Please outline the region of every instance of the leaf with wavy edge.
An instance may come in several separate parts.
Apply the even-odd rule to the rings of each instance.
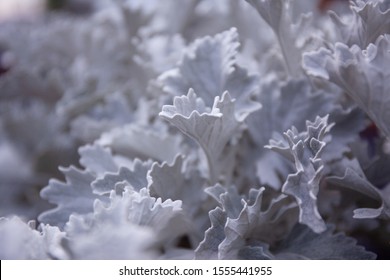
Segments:
[[[116,183],[125,183],[131,186],[133,189],[138,191],[143,188],[147,187],[148,183],[147,178],[147,174],[150,169],[152,165],[152,161],[143,162],[138,159],[134,159],[132,170],[124,166],[120,167],[118,171],[114,173],[110,172],[105,173],[103,177],[92,182],[92,188],[94,192],[100,195],[109,194],[113,190],[115,190]]]
[[[209,212],[209,216],[211,223],[210,228],[206,230],[203,241],[202,240],[195,250],[195,259],[218,259],[219,253],[219,245],[225,238],[225,234],[224,229],[227,219],[227,214],[219,206]]]
[[[181,201],[174,201],[170,200],[162,201],[161,198],[155,198],[150,196],[146,188],[142,189],[138,192],[134,191],[129,188],[125,188],[124,192],[119,196],[113,190],[110,195],[110,203],[106,203],[96,200],[93,213],[86,215],[72,215],[70,220],[66,227],[68,233],[70,250],[77,258],[85,258],[88,256],[95,258],[125,258],[129,256],[136,259],[138,253],[140,258],[156,258],[157,251],[163,246],[172,246],[171,242],[189,230],[188,223],[184,216],[181,206]],[[88,235],[91,241],[105,240],[108,243],[103,243],[101,247],[87,240]],[[123,245],[123,250],[118,249]],[[95,252],[89,254],[89,250]]]
[[[16,217],[10,218],[0,218],[0,258],[13,260],[18,259],[24,260],[31,259],[66,259],[67,255],[61,244],[61,240],[65,237],[65,233],[61,232],[57,227],[52,227],[48,225],[42,225],[39,231],[35,229],[35,222],[31,221],[27,223],[23,222],[20,218]]]
[[[130,124],[112,130],[103,134],[95,143],[105,147],[109,147],[113,152],[121,154],[131,158],[139,158],[143,160],[154,159],[161,161],[165,161],[172,162],[179,151],[181,151],[180,146],[182,140],[179,135],[171,135],[166,131],[142,126],[135,124]]]
[[[335,186],[350,189],[361,193],[379,202],[380,203],[380,207],[376,209],[372,208],[361,208],[354,210],[354,218],[359,219],[371,219],[375,218],[386,219],[390,219],[390,183],[385,188],[381,189],[377,188],[368,181],[363,172],[357,160],[353,160],[349,161],[344,160],[343,163],[345,166],[345,170],[343,176],[331,176],[327,177],[327,182]]]
[[[314,123],[307,121],[306,126],[307,127],[305,132],[298,133],[295,127],[285,133],[284,136],[287,142],[270,140],[270,144],[266,147],[279,153],[295,164],[296,173],[288,175],[287,179],[282,188],[283,193],[293,196],[296,200],[300,209],[299,222],[308,225],[314,232],[318,233],[323,232],[326,228],[325,224],[320,215],[317,208],[317,196],[319,189],[319,183],[322,177],[323,166],[320,156],[326,144],[324,139],[333,125],[333,124],[328,125],[328,115],[322,118],[317,117]]]
[[[185,134],[196,141],[201,146],[207,157],[209,172],[209,180],[212,185],[221,179],[221,173],[229,177],[229,169],[226,164],[231,165],[235,149],[225,150],[228,145],[234,145],[240,135],[244,119],[251,113],[251,111],[239,112],[235,111],[235,100],[231,98],[229,93],[225,92],[221,98],[217,96],[211,109],[207,108],[203,100],[197,97],[194,90],[190,89],[187,96],[175,97],[172,105],[164,105],[159,116],[170,122]]]
[[[267,209],[262,209],[262,201],[265,188],[250,190],[248,198],[242,198],[234,188],[227,189],[217,185],[205,190],[222,205],[209,212],[209,216],[211,221],[211,226],[205,233],[204,239],[195,251],[195,258],[200,259],[270,259],[272,255],[268,250],[268,242],[271,243],[280,240],[285,233],[287,228],[291,228],[295,221],[288,213],[294,213],[289,211],[297,205],[286,200],[287,196],[281,195],[271,201]]]
[[[181,200],[183,203],[183,208],[193,219],[199,212],[205,195],[203,191],[203,188],[205,181],[200,175],[198,171],[193,171],[191,172],[184,170],[184,159],[182,155],[178,155],[175,160],[171,165],[164,161],[162,164],[154,163],[148,175],[148,188],[152,196],[159,197],[163,200],[171,199],[172,200]]]
[[[107,172],[116,172],[118,169],[118,167],[114,160],[110,149],[103,147],[99,145],[89,145],[89,144],[79,148],[78,151],[80,155],[80,164],[84,166],[86,170],[87,170],[97,175],[103,174]]]
[[[277,38],[285,63],[287,73],[292,77],[297,77],[302,74],[301,63],[302,55],[306,45],[301,43],[309,39],[307,31],[311,22],[312,14],[301,15],[297,23],[292,22],[292,10],[290,4],[290,0],[246,0],[249,4],[253,6],[259,14],[269,25],[273,30]]]
[[[68,220],[69,216],[73,213],[85,214],[90,213],[93,209],[93,203],[95,199],[100,199],[105,201],[107,198],[99,195],[103,194],[93,190],[92,183],[96,181],[103,180],[107,173],[118,172],[119,166],[124,163],[116,159],[112,154],[110,149],[95,144],[93,145],[86,145],[79,148],[78,151],[80,155],[80,164],[85,167],[85,170],[81,170],[73,166],[66,168],[60,167],[60,171],[65,175],[66,182],[62,182],[56,179],[49,180],[49,185],[42,189],[41,193],[41,197],[48,200],[49,202],[57,205],[57,207],[42,213],[39,217],[40,222],[58,225],[61,229]],[[127,167],[122,166],[122,169]],[[146,172],[145,179],[146,181]]]
[[[356,0],[350,2],[352,14],[350,15],[338,16],[334,11],[329,11],[329,14],[332,21],[336,28],[337,33],[337,41],[342,42],[349,46],[356,44],[361,48],[366,48],[370,43],[374,43],[380,35],[386,34],[390,34],[390,7],[389,2],[375,1],[366,1]]]
[[[83,171],[72,166],[68,168],[59,168],[66,178],[66,182],[62,182],[56,179],[52,179],[49,181],[49,185],[42,189],[41,193],[41,197],[48,200],[49,202],[57,205],[56,208],[43,212],[38,218],[40,222],[58,226],[58,227],[62,228],[68,220],[70,215],[74,213],[85,214],[93,211],[93,204],[96,198],[103,199],[92,192],[91,184],[96,177],[89,171]]]
[[[276,133],[281,133],[294,125],[300,130],[305,128],[305,124],[306,120],[313,119],[318,115],[331,114],[331,118],[335,117],[340,121],[346,117],[341,116],[337,118],[338,114],[334,96],[325,91],[313,91],[313,90],[307,79],[290,80],[285,83],[273,79],[269,82],[263,84],[258,100],[264,107],[260,110],[255,112],[248,117],[246,121],[251,138],[257,147],[249,150],[249,155],[244,155],[245,162],[241,163],[244,165],[249,164],[245,170],[250,170],[250,166],[256,166],[256,174],[261,184],[266,184],[279,191],[281,184],[280,177],[286,176],[291,170],[285,160],[266,149],[263,148]],[[350,139],[344,135],[344,138]],[[251,157],[254,160],[250,161]]]
[[[72,259],[95,259],[100,260],[104,259],[108,260],[111,259],[115,260],[120,259],[155,259],[158,255],[155,242],[156,237],[151,228],[143,227],[128,222],[125,216],[126,212],[117,211],[113,213],[107,213],[107,219],[99,218],[92,215],[81,216],[77,215],[72,215],[69,220],[66,226],[67,238],[64,243]]]
[[[219,245],[219,258],[224,259],[252,258],[256,256],[260,258],[267,259],[271,257],[268,251],[268,244],[272,244],[276,241],[281,240],[288,228],[288,224],[294,224],[294,219],[291,217],[284,219],[283,218],[290,210],[296,207],[296,203],[286,203],[286,195],[281,195],[271,201],[267,209],[263,210],[262,200],[265,187],[258,190],[251,188],[247,201],[243,202],[242,210],[237,218],[228,217],[224,230],[226,237]],[[288,220],[290,222],[284,223]]]
[[[324,151],[322,157],[323,163],[329,164],[335,160],[339,160],[344,157],[347,153],[351,151],[350,144],[354,143],[359,140],[359,133],[365,129],[366,125],[366,118],[364,112],[357,106],[349,107],[345,109],[339,105],[335,105],[329,116],[329,121],[335,124],[334,125],[331,130],[330,133],[332,141],[331,141],[324,147]]]
[[[224,230],[228,217],[238,217],[242,209],[241,197],[238,193],[236,188],[232,187],[226,188],[217,183],[216,185],[206,188],[205,192],[221,205],[208,212],[211,223],[211,227],[205,231],[204,239],[203,239],[195,250],[195,259],[219,259],[219,244],[225,239],[226,235]]]
[[[376,258],[375,254],[365,250],[365,248],[356,244],[357,243],[355,239],[346,236],[342,233],[333,233],[335,226],[328,226],[326,230],[320,234],[313,233],[310,229],[302,225],[297,225],[290,234],[275,250],[275,259],[296,259],[329,260],[343,259],[344,260],[371,260]]]
[[[127,219],[131,223],[152,228],[159,240],[164,241],[180,236],[188,230],[188,224],[183,214],[182,205],[182,201],[168,199],[164,201],[160,198],[155,198],[150,196],[148,190],[145,188],[137,192],[126,189],[121,196],[117,196],[113,191],[111,194],[111,204],[107,209],[102,202],[96,200],[95,213],[99,218],[110,218],[105,216],[108,212],[127,211]]]
[[[164,73],[159,78],[164,86],[164,90],[174,95],[179,95],[191,88],[198,92],[201,98],[210,106],[214,100],[214,97],[226,91],[225,85],[229,75],[234,71],[233,66],[235,62],[235,57],[239,46],[237,29],[233,28],[217,35],[214,37],[206,37],[195,41],[179,63],[177,68]]]
[[[260,105],[250,100],[250,95],[258,88],[258,77],[253,75],[248,74],[246,69],[236,65],[236,58],[239,45],[237,29],[233,28],[218,34],[213,37],[207,36],[197,40],[188,48],[177,67],[162,74],[158,79],[162,83],[164,91],[168,92],[174,96],[180,96],[191,88],[202,98],[207,106],[212,106],[215,97],[220,95],[227,91],[237,100],[236,105],[237,111],[242,112],[259,108]]]
[[[333,51],[322,48],[317,51],[304,54],[303,66],[309,75],[331,81],[341,87],[367,114],[386,135],[390,137],[390,99],[388,94],[390,87],[388,82],[390,79],[390,50],[390,36],[380,36],[375,44],[370,44],[365,51],[355,45],[350,48],[341,43],[336,43]]]

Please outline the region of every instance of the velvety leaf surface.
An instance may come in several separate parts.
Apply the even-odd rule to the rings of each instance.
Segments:
[[[320,156],[326,143],[324,138],[334,124],[328,125],[328,116],[323,118],[317,117],[314,123],[308,121],[306,125],[307,127],[305,132],[299,133],[294,126],[284,134],[286,142],[278,142],[271,140],[268,148],[276,151],[291,161],[295,164],[296,173],[288,175],[287,179],[282,188],[283,193],[293,196],[296,200],[300,209],[300,215],[299,219],[300,223],[308,225],[314,232],[318,233],[323,232],[326,228],[325,224],[320,215],[317,208],[317,196],[319,189],[319,184],[322,177],[322,173],[323,167]]]
[[[91,186],[92,181],[96,178],[88,171],[83,171],[73,167],[63,168],[61,169],[64,174],[67,182],[62,182],[55,179],[50,180],[48,185],[41,192],[41,196],[49,201],[49,202],[57,205],[57,207],[42,213],[39,217],[40,222],[58,226],[62,228],[68,220],[70,215],[74,213],[84,214],[92,212],[94,200],[100,197],[93,193]]]
[[[365,250],[363,247],[356,244],[356,240],[341,233],[334,233],[334,226],[328,226],[326,230],[320,234],[313,233],[310,229],[302,225],[298,225],[293,230],[287,239],[282,242],[277,250],[276,257],[278,259],[308,259],[327,260],[325,259],[334,260],[338,259],[355,260],[371,260],[376,258],[375,254]]]
[[[390,72],[384,65],[388,65],[390,60],[390,51],[389,53],[390,40],[388,36],[380,36],[375,44],[371,44],[364,50],[355,45],[350,48],[342,43],[336,43],[333,51],[322,48],[318,51],[305,54],[304,59],[304,67],[309,75],[328,80],[340,86],[375,123],[382,131],[385,135],[390,136],[390,127],[388,114],[389,100],[388,96],[389,88],[387,81],[389,80]]]

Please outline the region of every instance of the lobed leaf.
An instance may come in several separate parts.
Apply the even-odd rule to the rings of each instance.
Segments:
[[[227,168],[225,164],[232,164],[231,160],[234,153],[233,149],[225,150],[228,145],[234,145],[240,135],[245,118],[252,112],[250,110],[240,115],[235,109],[235,100],[231,99],[230,95],[227,91],[221,97],[216,97],[212,109],[206,107],[204,101],[196,95],[194,91],[190,89],[187,96],[175,97],[173,105],[165,105],[159,115],[170,122],[184,133],[196,141],[201,146],[207,157],[209,172],[209,180],[212,185],[221,179],[220,177],[223,171],[225,176],[228,176],[231,166]]]
[[[317,208],[317,196],[319,189],[320,180],[322,179],[323,167],[320,156],[326,144],[324,138],[334,124],[328,125],[328,115],[322,118],[317,117],[314,123],[307,121],[305,132],[299,133],[295,127],[287,131],[284,135],[286,142],[280,141],[278,142],[271,140],[269,145],[266,147],[279,153],[295,164],[296,173],[288,175],[287,179],[282,188],[283,193],[293,196],[299,205],[300,213],[299,219],[300,223],[308,225],[314,232],[318,233],[323,232],[326,228],[325,224],[320,215]]]
[[[390,75],[390,71],[385,65],[390,64],[390,38],[387,36],[380,36],[375,44],[369,44],[365,51],[356,46],[349,47],[341,43],[336,43],[333,51],[322,48],[317,51],[304,54],[303,65],[308,74],[333,82],[343,89],[357,104],[360,108],[364,110],[386,136],[390,135],[389,111],[390,99],[387,94],[390,90],[388,82]]]

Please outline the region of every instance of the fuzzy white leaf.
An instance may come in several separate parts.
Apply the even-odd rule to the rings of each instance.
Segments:
[[[293,22],[292,17],[292,11],[290,3],[290,0],[245,0],[255,8],[260,15],[269,25],[273,30],[277,38],[282,53],[284,58],[287,72],[291,77],[297,77],[302,75],[301,64],[302,54],[304,50],[304,45],[302,42],[309,39],[308,37],[307,30],[311,22],[312,14],[301,15],[297,23]]]
[[[159,115],[170,122],[184,133],[196,141],[201,146],[207,157],[208,162],[210,183],[214,184],[219,180],[223,171],[225,171],[225,176],[228,175],[226,168],[223,164],[230,163],[227,159],[231,160],[234,150],[232,149],[225,151],[228,145],[234,145],[240,135],[242,129],[243,121],[252,112],[236,112],[235,107],[235,99],[232,100],[229,93],[225,92],[220,99],[219,96],[215,98],[214,104],[211,110],[206,107],[203,100],[196,95],[194,91],[190,89],[187,96],[175,97],[173,105],[165,105]]]
[[[172,166],[165,162],[161,164],[154,163],[148,175],[148,188],[150,191],[152,196],[159,197],[164,200],[170,199],[173,200],[181,200],[183,203],[183,209],[193,218],[198,213],[204,199],[203,187],[205,180],[201,178],[199,172],[191,172],[191,174],[186,175],[183,165],[184,160],[182,156],[177,156]]]
[[[163,201],[149,196],[148,192],[145,188],[137,192],[126,188],[122,194],[118,195],[113,191],[111,192],[109,205],[100,201],[95,202],[93,213],[86,215],[72,215],[66,227],[69,237],[68,245],[72,254],[77,258],[117,259],[156,258],[159,248],[166,246],[167,250],[171,246],[171,241],[188,231],[188,225],[181,210],[181,202],[169,200]],[[95,246],[100,243],[103,246]]]
[[[295,127],[283,134],[287,142],[278,142],[271,140],[268,148],[276,151],[291,161],[295,164],[296,173],[289,175],[282,188],[282,192],[292,196],[296,199],[300,209],[300,215],[299,219],[300,223],[308,225],[314,232],[318,233],[323,232],[326,228],[325,224],[320,215],[317,208],[317,196],[319,189],[319,184],[322,177],[323,166],[320,156],[326,144],[324,138],[334,124],[328,125],[328,115],[323,118],[317,117],[314,123],[306,122],[307,130],[299,134]]]
[[[237,111],[254,110],[259,109],[259,104],[255,103],[250,100],[250,96],[257,88],[258,78],[253,75],[249,75],[245,69],[236,64],[237,50],[239,46],[238,35],[236,28],[217,34],[213,37],[208,36],[197,40],[191,45],[181,61],[179,62],[178,67],[163,73],[158,79],[163,85],[164,90],[174,96],[180,96],[186,92],[191,88],[202,98],[207,106],[211,107],[216,96],[220,96],[227,90],[237,101]]]
[[[98,144],[105,147],[110,147],[112,151],[126,156],[130,158],[139,158],[143,160],[154,159],[161,161],[165,161],[172,162],[180,148],[180,144],[182,140],[179,136],[172,136],[162,129],[161,131],[151,128],[147,128],[133,124],[116,128],[109,132],[103,134],[96,142]]]
[[[97,145],[86,145],[81,147],[80,147],[78,151],[80,155],[80,162],[85,168],[87,170],[97,175],[103,174],[107,172],[115,172],[119,169],[113,158],[111,151],[107,148]]]
[[[142,162],[136,159],[133,164],[133,169],[131,170],[124,166],[120,167],[119,171],[114,173],[106,173],[103,177],[92,182],[92,187],[95,193],[102,195],[105,194],[109,194],[113,190],[115,190],[116,183],[125,183],[131,186],[135,190],[139,190],[143,188],[147,187],[147,174],[152,165],[152,161]]]
[[[374,43],[380,35],[386,34],[390,34],[390,6],[388,1],[369,1],[356,0],[350,1],[351,7],[352,15],[337,16],[337,14],[333,12],[329,13],[338,33],[337,40],[338,42],[342,42],[349,46],[356,44],[363,49],[367,47],[370,43]]]
[[[297,207],[294,203],[289,202],[284,194],[271,201],[267,209],[262,209],[262,203],[264,188],[258,190],[254,189],[249,190],[249,198],[243,198],[237,194],[234,189],[223,190],[221,186],[217,185],[208,189],[207,192],[213,196],[221,204],[222,208],[218,207],[208,213],[211,221],[211,227],[206,231],[204,240],[199,245],[195,252],[195,257],[199,259],[268,259],[272,258],[272,254],[268,250],[268,242],[272,243],[280,240],[288,229],[296,222],[294,218],[296,215],[295,211],[289,211]]]
[[[262,210],[262,204],[264,188],[257,190],[251,189],[247,200],[244,204],[238,218],[228,217],[224,230],[226,236],[219,246],[219,258],[224,259],[250,258],[255,256],[254,251],[258,251],[258,257],[262,259],[266,259],[270,257],[263,244],[272,244],[276,241],[280,240],[283,236],[295,222],[291,215],[287,215],[290,209],[295,208],[296,204],[286,202],[286,196],[282,195],[272,200],[269,206],[266,210]],[[251,257],[249,255],[248,248],[251,247]]]
[[[116,219],[102,221],[81,217],[71,216],[70,220],[67,226],[68,239],[65,244],[73,259],[89,259],[104,260],[131,259],[156,259],[157,253],[154,244],[155,235],[151,229],[126,222],[126,217],[121,213],[116,212],[112,217]],[[120,213],[123,216],[117,217]]]
[[[363,246],[356,245],[356,240],[341,233],[333,233],[335,227],[329,226],[325,231],[320,234],[314,234],[309,228],[299,225],[294,228],[290,234],[278,247],[275,251],[276,259],[301,259],[332,260],[338,260],[342,259],[347,260],[371,260],[376,258],[375,254],[365,250]]]
[[[221,208],[217,207],[209,212],[209,216],[211,223],[211,227],[206,230],[204,239],[195,250],[195,259],[218,259],[219,253],[219,245],[225,238],[225,234],[224,229],[227,219],[227,215]]]
[[[361,219],[374,219],[372,218],[390,219],[390,185],[387,185],[384,189],[379,189],[374,186],[368,181],[360,167],[359,163],[355,160],[347,162],[343,176],[331,176],[327,177],[327,181],[331,184],[337,187],[347,188],[361,193],[380,203],[380,207],[375,209],[376,208],[361,208],[354,210],[354,218]]]
[[[11,218],[0,218],[0,258],[13,260],[18,259],[24,260],[29,259],[42,259],[63,258],[67,257],[65,250],[61,246],[61,240],[65,237],[65,233],[60,232],[58,228],[46,225],[42,227],[42,231],[38,231],[33,227],[35,223],[25,223],[19,218],[13,217]]]
[[[390,63],[390,37],[381,35],[375,44],[370,44],[365,51],[355,45],[350,48],[341,43],[336,43],[334,52],[323,48],[318,51],[305,54],[304,59],[304,67],[308,74],[328,80],[340,86],[367,114],[384,133],[388,136],[390,135],[390,119],[389,115],[390,109],[390,100],[388,93],[390,89],[388,81],[390,78],[390,71],[388,66]]]
[[[285,160],[266,149],[263,148],[276,133],[281,133],[294,125],[299,130],[304,130],[306,120],[314,119],[319,114],[323,115],[328,114],[335,117],[341,114],[332,114],[339,110],[334,104],[335,102],[334,97],[325,91],[314,91],[306,80],[300,79],[298,80],[290,80],[284,84],[274,80],[263,84],[258,100],[263,105],[262,109],[250,115],[247,120],[250,136],[256,147],[248,150],[249,155],[243,154],[244,160],[243,165],[248,165],[245,170],[250,170],[250,166],[256,166],[256,174],[261,184],[266,184],[278,190],[281,186],[280,177],[285,176],[291,171]],[[339,138],[347,138],[344,132]],[[344,118],[340,116],[338,119],[341,122]],[[352,125],[349,129],[355,129]],[[333,154],[339,152],[336,150]]]
[[[226,90],[225,85],[229,75],[234,71],[233,65],[239,44],[237,30],[234,28],[216,35],[215,37],[207,37],[195,41],[190,50],[183,58],[178,67],[165,73],[159,79],[164,83],[164,90],[176,96],[187,92],[190,87],[199,93],[201,98],[210,106],[214,100],[214,97],[220,95]]]
[[[52,179],[49,181],[49,185],[42,189],[41,194],[42,198],[47,199],[49,202],[57,205],[57,207],[42,213],[39,217],[39,221],[53,225],[56,225],[62,228],[68,220],[70,215],[74,213],[85,214],[93,211],[93,204],[95,199],[100,197],[92,192],[91,184],[95,178],[89,171],[83,171],[73,167],[61,168],[61,170],[64,174],[67,182],[62,182],[56,179]]]

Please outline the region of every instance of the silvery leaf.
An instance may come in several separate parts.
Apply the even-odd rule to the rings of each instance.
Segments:
[[[329,142],[324,148],[322,158],[325,163],[330,163],[336,160],[338,160],[351,151],[350,145],[355,142],[359,140],[359,133],[364,130],[366,124],[366,120],[364,112],[357,106],[353,106],[348,108],[344,108],[338,105],[335,105],[329,117],[329,121],[335,124],[330,132],[332,141]]]
[[[282,238],[289,226],[294,223],[294,218],[289,216],[288,218],[282,217],[288,214],[289,210],[296,207],[295,203],[290,203],[286,202],[286,196],[282,195],[272,200],[267,209],[263,210],[262,202],[263,198],[264,188],[257,190],[251,188],[247,201],[243,203],[242,210],[237,218],[228,217],[224,230],[226,237],[219,245],[219,259],[226,259],[251,258],[256,256],[255,251],[259,252],[257,257],[266,259],[270,258],[266,249],[265,244],[272,244]],[[251,247],[251,257],[249,257],[248,247]],[[283,224],[287,225],[286,229]]]
[[[184,161],[183,156],[177,156],[173,164],[169,165],[166,161],[162,164],[154,163],[148,175],[148,188],[152,196],[159,197],[163,200],[171,199],[172,200],[181,200],[183,203],[183,209],[193,218],[200,211],[204,197],[203,187],[205,179],[201,178],[199,172],[191,172],[192,174],[186,174],[184,169],[183,162]]]
[[[226,238],[225,227],[228,217],[232,217],[237,218],[242,209],[242,205],[241,201],[242,197],[238,194],[237,189],[233,187],[226,188],[218,184],[205,189],[205,192],[218,202],[220,206],[217,207],[209,212],[209,216],[211,223],[210,228],[206,230],[204,238],[195,250],[195,259],[220,259],[219,250],[219,245]]]
[[[185,47],[185,43],[181,35],[177,34],[171,36],[167,35],[157,35],[152,37],[148,36],[143,40],[136,45],[137,50],[137,54],[134,59],[136,63],[140,64],[140,66],[148,69],[152,74],[157,73],[162,73],[174,67],[176,62],[180,59],[181,53]]]
[[[134,120],[134,109],[130,105],[131,101],[129,100],[127,91],[125,88],[118,91],[105,97],[101,104],[96,105],[90,110],[71,120],[70,127],[71,125],[71,135],[84,143],[92,142],[100,137],[101,134],[110,130],[111,130],[117,126],[128,123]]]
[[[177,200],[173,201],[170,199],[164,201],[160,198],[151,197],[144,188],[139,194],[135,192],[131,194],[126,192],[123,195],[123,199],[129,209],[128,218],[132,223],[152,228],[161,242],[167,242],[167,240],[171,240],[180,236],[189,230],[189,226],[182,209],[182,202]]]
[[[92,182],[92,188],[94,192],[100,195],[107,194],[114,190],[117,183],[125,183],[130,186],[137,191],[148,186],[147,178],[147,174],[152,165],[152,161],[143,162],[137,159],[133,162],[133,168],[131,169],[125,166],[120,167],[118,172],[109,172],[105,173],[103,177]]]
[[[229,91],[232,97],[237,100],[237,109],[240,111],[259,109],[259,104],[255,103],[250,100],[250,96],[257,88],[257,77],[252,75],[248,75],[247,71],[236,64],[237,50],[239,46],[238,35],[236,28],[217,34],[213,37],[208,36],[197,40],[191,45],[181,61],[179,62],[178,67],[164,73],[159,77],[159,81],[163,84],[163,90],[175,96],[179,96],[187,92],[190,87],[202,98],[207,106],[211,107],[216,96],[222,95],[225,91]]]
[[[200,259],[268,259],[272,258],[272,254],[268,250],[268,242],[273,243],[282,239],[285,233],[295,222],[296,213],[290,210],[296,208],[296,204],[290,202],[284,194],[272,200],[265,210],[262,204],[264,188],[258,189],[250,189],[248,198],[243,198],[236,193],[233,188],[223,191],[221,186],[217,185],[207,189],[207,192],[220,202],[221,207],[217,207],[209,212],[209,216],[211,221],[211,226],[205,233],[204,239],[195,251],[195,258]]]
[[[385,135],[390,136],[389,109],[390,100],[387,93],[390,89],[387,82],[390,78],[390,71],[387,66],[390,62],[390,38],[387,36],[380,36],[375,44],[370,44],[365,51],[355,45],[350,48],[340,42],[335,44],[334,52],[323,48],[317,51],[304,54],[304,67],[308,74],[330,81],[340,86],[375,123],[381,129]]]
[[[0,258],[13,260],[18,259],[24,260],[29,259],[41,259],[66,258],[66,254],[63,248],[61,248],[61,240],[65,237],[65,233],[60,232],[58,228],[49,226],[47,225],[43,226],[41,231],[36,230],[34,226],[36,224],[31,222],[27,223],[23,222],[20,218],[14,217],[10,218],[0,218]]]
[[[273,30],[279,43],[280,48],[284,58],[287,73],[292,77],[299,77],[302,73],[300,64],[305,45],[305,41],[309,39],[307,31],[310,24],[312,15],[310,14],[301,15],[298,22],[293,22],[292,16],[291,1],[289,0],[245,0],[256,9],[259,14],[269,25]]]
[[[85,214],[93,211],[93,204],[95,199],[100,197],[92,192],[91,184],[95,178],[91,172],[80,170],[72,166],[68,168],[60,168],[65,177],[66,182],[62,182],[56,179],[52,179],[49,181],[49,185],[42,189],[41,193],[41,197],[47,200],[51,203],[56,204],[56,208],[43,212],[39,217],[40,222],[58,226],[62,228],[68,220],[70,215],[74,213]]]
[[[68,237],[65,243],[67,249],[73,259],[95,259],[99,260],[106,259],[111,259],[115,260],[120,259],[155,259],[157,255],[155,244],[155,235],[151,229],[133,224],[126,221],[125,213],[116,212],[110,217],[115,218],[100,221],[98,218],[94,219],[81,216],[71,216],[66,228]]]
[[[219,184],[214,185],[214,186],[206,188],[205,192],[218,202],[221,207],[222,207],[223,211],[227,213],[227,217],[231,217],[236,218],[240,213],[242,209],[242,196],[238,192],[237,188],[233,186],[227,187],[223,186]]]
[[[119,196],[112,190],[109,204],[97,200],[94,205],[94,212],[86,215],[72,215],[66,227],[69,238],[68,245],[75,258],[119,259],[128,258],[132,259],[139,258],[150,258],[155,259],[160,248],[166,246],[170,246],[170,241],[180,236],[184,233],[188,231],[187,223],[182,212],[180,201],[167,200],[163,202],[160,198],[157,199],[150,196],[145,188],[138,192],[134,191],[129,188],[125,188],[124,192]],[[101,247],[96,245],[96,242],[103,242]]]
[[[179,236],[188,230],[188,224],[184,217],[181,205],[181,201],[173,201],[169,199],[164,201],[160,198],[151,197],[145,188],[138,192],[128,189],[127,189],[119,196],[112,192],[110,197],[111,201],[110,205],[107,207],[103,202],[97,201],[95,204],[95,215],[98,220],[105,221],[110,219],[114,219],[115,215],[119,219],[126,218],[127,222],[138,225],[152,228],[156,234],[156,238],[162,241],[166,241]]]
[[[235,107],[235,100],[231,98],[229,93],[225,92],[221,98],[217,96],[211,109],[207,108],[203,100],[196,95],[194,91],[190,89],[187,96],[175,97],[173,105],[164,105],[162,111],[159,115],[170,122],[184,133],[196,141],[201,146],[207,157],[209,172],[209,180],[212,185],[220,180],[223,172],[225,176],[229,175],[229,170],[231,166],[227,169],[226,164],[231,164],[234,153],[234,149],[225,150],[228,145],[233,146],[241,134],[242,127],[244,119],[252,112],[236,112]]]
[[[152,128],[147,128],[139,126],[135,124],[131,124],[116,128],[103,134],[96,142],[98,144],[104,147],[109,147],[113,152],[121,154],[131,158],[139,158],[143,160],[154,159],[162,161],[172,162],[180,149],[180,145],[182,140],[179,136],[175,135],[176,136],[171,135],[165,131]]]
[[[184,55],[183,60],[179,63],[178,67],[165,73],[159,78],[164,85],[164,90],[175,96],[180,95],[188,91],[189,88],[193,88],[205,102],[209,106],[214,102],[214,97],[219,95],[226,90],[225,85],[228,77],[234,70],[233,66],[239,44],[237,30],[233,28],[232,29],[216,35],[214,38],[208,37],[195,41],[188,53]]]
[[[325,224],[320,215],[317,208],[317,196],[319,189],[319,184],[322,177],[323,166],[320,156],[326,144],[324,139],[330,130],[333,124],[328,125],[328,115],[322,118],[317,117],[314,123],[307,121],[306,126],[306,131],[299,133],[295,127],[283,134],[287,142],[271,140],[267,147],[279,153],[295,164],[296,173],[288,175],[287,179],[282,188],[283,193],[293,196],[296,200],[300,209],[300,215],[299,219],[300,223],[308,225],[314,232],[318,233],[323,232],[326,228]]]
[[[327,182],[335,186],[345,188],[351,189],[355,191],[359,192],[376,201],[380,202],[380,207],[375,209],[376,208],[361,208],[354,210],[354,218],[361,219],[374,219],[372,218],[390,219],[390,185],[388,185],[382,189],[378,189],[368,181],[363,172],[359,164],[356,160],[352,160],[346,164],[344,174],[341,176],[331,176],[327,177]]]
[[[335,12],[330,12],[329,14],[336,28],[337,33],[337,41],[342,42],[349,46],[356,44],[363,49],[367,47],[370,43],[374,43],[380,35],[386,34],[390,34],[390,6],[388,1],[369,1],[355,0],[350,2],[352,15],[338,16]]]
[[[211,223],[211,227],[206,230],[204,239],[195,250],[195,259],[218,259],[219,248],[218,250],[219,245],[225,238],[225,234],[224,229],[227,219],[227,215],[221,208],[217,207],[209,212],[209,216]]]
[[[116,172],[118,169],[118,167],[114,160],[111,152],[109,149],[95,144],[96,145],[86,145],[79,148],[78,151],[80,155],[80,164],[85,167],[86,170],[93,173],[98,176],[107,172]]]
[[[290,234],[278,247],[275,251],[276,259],[301,259],[332,260],[338,259],[351,260],[368,260],[377,259],[375,254],[365,250],[364,247],[357,245],[355,239],[346,236],[342,233],[334,233],[334,227],[329,225],[324,232],[317,234],[312,231],[308,228],[302,225],[297,225]]]
[[[334,104],[334,97],[325,91],[313,91],[307,80],[300,79],[298,80],[290,80],[284,84],[276,80],[272,80],[263,84],[257,100],[263,105],[262,109],[251,114],[247,119],[249,135],[257,148],[249,150],[249,155],[244,155],[245,162],[250,162],[250,166],[256,166],[256,174],[260,182],[278,190],[281,185],[280,177],[288,174],[291,170],[284,159],[264,148],[272,137],[277,133],[281,133],[294,125],[299,130],[304,130],[306,120],[314,119],[319,114],[323,115],[330,114],[338,108]],[[247,159],[253,158],[251,161]]]

